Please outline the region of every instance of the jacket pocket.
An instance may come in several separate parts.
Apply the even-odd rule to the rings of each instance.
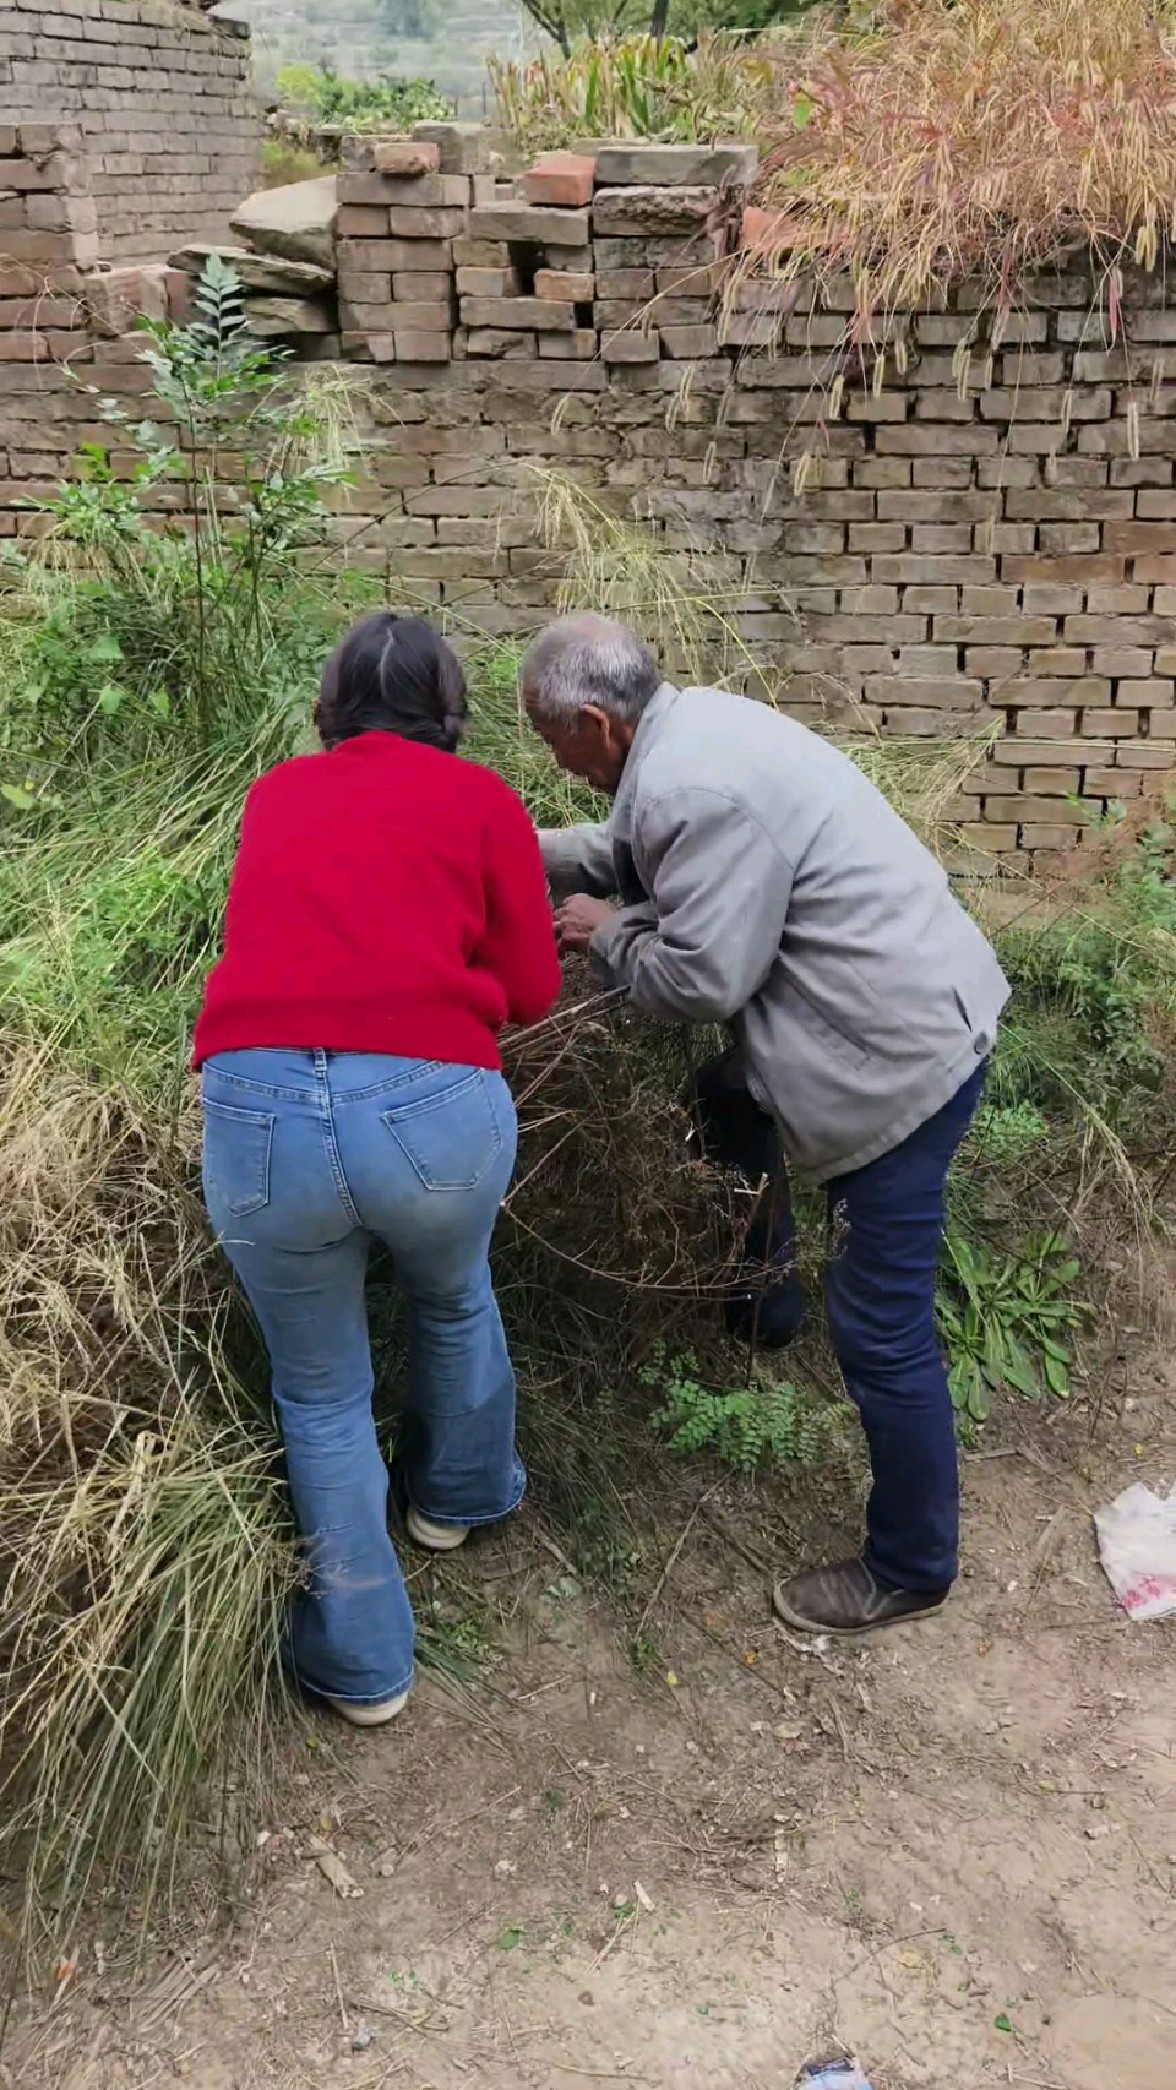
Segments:
[[[842,1062],[855,1067],[864,1066],[873,1056],[869,1047],[834,1024],[793,981],[789,981],[780,1000],[780,1014],[792,1021],[818,1052],[828,1051]]]
[[[483,1073],[474,1070],[430,1097],[381,1113],[382,1120],[428,1191],[471,1190],[477,1187],[503,1149],[502,1133]]]
[[[269,1203],[271,1160],[275,1115],[212,1101],[204,1099],[203,1167],[206,1199],[215,1222],[218,1211],[239,1219],[263,1209]]]

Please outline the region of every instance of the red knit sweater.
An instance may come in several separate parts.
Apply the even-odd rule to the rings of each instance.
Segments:
[[[210,975],[194,1041],[194,1064],[224,1051],[263,1047],[385,1054],[487,1068],[499,1067],[498,1034],[505,1023],[533,1024],[547,1013],[559,993],[560,972],[537,837],[522,804],[494,773],[453,756],[378,730],[349,739],[330,752],[290,760],[260,778],[248,794],[227,906],[223,956]]]

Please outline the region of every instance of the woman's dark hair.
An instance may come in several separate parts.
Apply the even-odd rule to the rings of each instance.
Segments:
[[[455,653],[423,618],[383,612],[365,618],[348,633],[325,666],[314,720],[326,748],[368,731],[381,730],[446,751],[455,750],[461,738],[467,713],[465,677]]]

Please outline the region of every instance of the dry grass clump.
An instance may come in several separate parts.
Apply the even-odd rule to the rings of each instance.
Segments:
[[[1113,312],[1120,294],[1113,277],[1129,257],[1152,270],[1171,233],[1176,197],[1176,55],[1168,10],[1142,0],[884,0],[861,30],[825,31],[777,72],[778,98],[757,132],[764,147],[763,196],[773,215],[753,243],[753,264],[790,281],[811,276],[819,294],[847,276],[852,279],[859,328],[868,340],[874,316],[914,309],[966,277],[981,305],[1007,311],[1032,272],[1060,261],[1077,245],[1092,252]]]
[[[211,1257],[190,1162],[195,1132],[192,1108],[170,1125],[114,1089],[88,1080],[53,1050],[8,1036],[0,1050],[0,1866],[25,1882],[13,1919],[32,1955],[48,1938],[62,1939],[92,1888],[147,1907],[180,1858],[194,1794],[206,1774],[256,1771],[263,1756],[284,1601],[295,1575],[269,1425],[242,1386],[224,1344],[230,1304],[223,1273]]]

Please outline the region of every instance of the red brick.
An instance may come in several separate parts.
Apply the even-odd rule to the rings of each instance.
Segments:
[[[1096,554],[1101,548],[1100,525],[1096,522],[1072,522],[1063,524],[1042,523],[1038,525],[1028,524],[1013,527],[1031,533],[1036,527],[1038,534],[1036,546],[1030,543],[1012,549],[1038,550],[1044,555]]]
[[[1108,679],[1090,676],[1049,678],[1044,676],[1030,675],[1007,686],[1002,692],[1002,701],[1011,706],[1032,709],[1044,707],[1058,709],[1070,707],[1080,709],[1094,704],[1103,705],[1110,703],[1111,685]]]
[[[336,231],[340,239],[369,239],[378,240],[386,238],[389,232],[389,217],[387,207],[345,204],[339,207],[336,217]]]
[[[1117,705],[1135,708],[1157,707],[1165,708],[1172,704],[1176,690],[1176,683],[1166,678],[1149,677],[1122,681],[1119,685],[1115,700]]]
[[[1080,836],[1081,831],[1060,824],[1034,823],[1023,825],[1021,829],[1021,847],[1026,850],[1069,849]]]
[[[1146,585],[1125,584],[1094,585],[1087,590],[1086,608],[1090,614],[1145,614],[1149,607],[1149,591]],[[1156,609],[1162,611],[1166,606],[1157,602]]]
[[[1152,672],[1153,652],[1151,648],[1131,647],[1118,647],[1112,645],[1093,648],[1093,667],[1095,673],[1113,678],[1136,678],[1149,676]]]
[[[390,231],[394,240],[420,241],[449,240],[461,234],[465,228],[466,214],[462,207],[417,208],[393,204],[388,213]]]
[[[1109,551],[1120,551],[1132,554],[1176,554],[1176,521],[1146,520],[1140,521],[1108,522],[1104,530],[1104,546]]]
[[[1022,647],[1047,644],[1057,635],[1053,618],[1039,618],[988,616],[948,616],[935,618],[934,633],[936,640],[958,644],[981,644]]]
[[[375,241],[362,240],[341,242],[338,251],[341,282],[352,272],[369,273],[387,273],[448,268],[452,257],[451,245],[445,240],[393,239],[389,237]]]
[[[1084,648],[1077,647],[1055,646],[1031,651],[1029,659],[1029,667],[1032,674],[1050,677],[1060,677],[1083,676],[1086,671],[1086,654]]]
[[[959,829],[960,836],[968,845],[988,853],[994,852],[1003,853],[1014,851],[1017,847],[1018,829],[1016,825],[1003,822],[998,819],[991,824],[968,822],[961,823]]]
[[[405,138],[376,140],[373,151],[373,163],[378,173],[404,178],[439,173],[441,162],[440,145],[430,141]]]
[[[1090,735],[1101,738],[1137,738],[1140,732],[1139,712],[1135,710],[1122,710],[1117,707],[1112,709],[1089,709],[1084,715],[1081,729],[1083,736]]]
[[[962,556],[937,556],[900,553],[875,555],[872,578],[880,582],[928,584],[981,582],[995,578],[995,559],[974,554]]]
[[[1116,764],[1125,769],[1142,769],[1162,771],[1171,771],[1176,768],[1172,747],[1166,744],[1153,747],[1142,744],[1129,744],[1120,746],[1116,755]]]
[[[1038,797],[1066,797],[1078,793],[1081,772],[1077,767],[1053,768],[1027,765],[1025,773],[1025,788]]]
[[[643,334],[634,330],[615,333],[601,341],[601,357],[605,364],[644,364],[659,361],[660,349],[657,336]]]
[[[438,302],[451,300],[453,290],[453,277],[451,273],[441,270],[397,271],[392,280],[392,295],[396,301],[427,300]]]
[[[450,362],[452,354],[452,338],[447,332],[435,331],[423,332],[394,330],[397,361],[427,363]]]
[[[716,355],[718,346],[717,327],[713,324],[663,325],[659,330],[661,340],[669,357],[676,360],[710,359]]]
[[[870,677],[865,684],[866,702],[882,705],[889,710],[893,706],[921,702],[955,710],[972,710],[983,703],[983,683],[975,678],[959,677],[941,680],[914,678],[904,675],[894,675],[887,677]]]
[[[540,357],[553,357],[558,359],[591,360],[596,356],[599,346],[599,337],[594,329],[576,328],[570,335],[543,333],[537,335],[538,349]]]
[[[1014,676],[1019,677],[1023,671],[1023,656],[1020,648],[985,647],[967,647],[964,654],[965,673],[1002,684]]]
[[[595,295],[595,277],[590,273],[552,269],[537,269],[534,278],[534,294],[541,299],[557,302],[591,303]]]
[[[1002,575],[1010,581],[1055,583],[1072,582],[1117,582],[1124,578],[1125,561],[1122,556],[1104,554],[1048,557],[1036,555],[1011,555],[1002,559]]]
[[[592,200],[595,171],[595,158],[565,151],[543,154],[523,177],[523,193],[527,204],[577,209],[588,205]]]
[[[1042,582],[1030,582],[1025,585],[1021,596],[1026,615],[1046,614],[1056,616],[1082,612],[1084,604],[1084,592],[1081,586],[1054,585]]]

